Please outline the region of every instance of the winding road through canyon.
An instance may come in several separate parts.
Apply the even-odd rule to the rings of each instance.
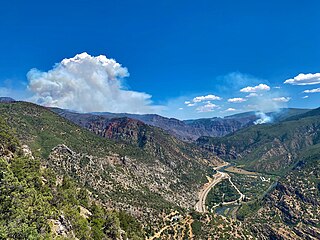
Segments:
[[[196,211],[204,213],[208,211],[207,210],[206,205],[205,206],[207,196],[210,191],[213,187],[224,179],[228,179],[232,185],[240,195],[239,199],[231,202],[224,202],[221,204],[226,205],[234,204],[243,200],[245,196],[245,195],[241,193],[239,189],[235,186],[231,179],[230,175],[224,172],[218,171],[220,169],[229,165],[229,163],[225,162],[224,164],[214,168],[216,171],[215,176],[214,174],[211,180],[207,183],[205,184],[199,193],[199,201],[196,203],[195,208]]]

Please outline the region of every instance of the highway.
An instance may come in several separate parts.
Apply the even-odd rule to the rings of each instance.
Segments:
[[[224,164],[219,166],[215,168],[213,168],[217,171],[210,182],[204,185],[203,189],[200,191],[199,196],[199,200],[195,206],[195,210],[199,212],[207,212],[207,210],[205,204],[207,196],[211,189],[217,184],[224,179],[228,178],[229,176],[228,174],[223,172],[219,172],[218,169],[219,169],[228,165],[229,165],[228,163],[224,163]]]
[[[238,201],[240,202],[244,199],[245,195],[241,193],[239,189],[235,186],[231,179],[230,175],[224,172],[222,172],[218,171],[220,169],[229,165],[230,164],[226,162],[223,164],[213,169],[217,171],[217,172],[216,173],[209,182],[205,184],[199,193],[199,201],[196,203],[195,208],[196,211],[204,213],[208,211],[207,210],[206,205],[205,206],[207,196],[210,191],[213,187],[224,179],[228,179],[232,185],[240,195],[239,199],[231,202],[223,202],[222,205],[228,205],[237,203]],[[218,206],[219,204],[215,205]]]

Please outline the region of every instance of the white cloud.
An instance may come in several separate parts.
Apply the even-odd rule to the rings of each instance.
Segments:
[[[228,112],[232,112],[237,110],[233,108],[229,108],[224,111]]]
[[[317,89],[313,89],[302,91],[305,93],[320,93],[320,88],[315,88]]]
[[[311,73],[306,74],[300,73],[300,74],[291,79],[287,79],[284,83],[286,84],[299,85],[307,85],[320,84],[320,73],[311,74]]]
[[[277,89],[281,89],[281,87],[280,86],[276,86],[273,88]]]
[[[309,98],[309,96],[307,95],[302,97],[304,99]]]
[[[240,92],[251,93],[253,93],[261,91],[269,91],[270,89],[270,87],[268,85],[264,84],[260,84],[258,85],[253,87],[249,86],[241,89]]]
[[[85,53],[81,53],[72,58],[64,59],[47,72],[43,72],[36,69],[31,69],[27,75],[29,82],[28,88],[35,94],[30,100],[39,104],[47,106],[58,107],[75,110],[83,112],[102,111],[140,113],[146,113],[155,112],[163,107],[152,105],[151,95],[141,92],[132,91],[124,89],[122,82],[123,78],[129,76],[128,70],[113,59],[109,59],[103,55],[95,57]]]
[[[257,97],[259,95],[256,93],[251,93],[245,97],[249,98],[252,97]]]
[[[228,99],[228,102],[233,103],[241,103],[247,101],[247,99],[241,98],[232,98]]]
[[[214,111],[214,108],[218,108],[218,106],[210,102],[206,103],[205,105],[201,106],[200,106],[197,108],[195,109],[199,112],[210,112]]]
[[[183,108],[181,107],[179,108],[177,109],[179,110],[183,110]]]
[[[192,101],[196,103],[198,102],[207,101],[215,100],[219,100],[223,99],[221,97],[210,94],[205,96],[200,96],[193,98],[193,100]]]
[[[189,107],[191,107],[197,105],[194,103],[190,103],[186,105]]]
[[[184,104],[185,104],[189,107],[192,107],[197,105],[202,102],[207,101],[207,102],[210,106],[211,102],[209,101],[217,100],[221,100],[222,98],[218,96],[210,94],[209,95],[203,96],[199,96],[195,97],[190,101],[185,101]],[[198,110],[200,109],[205,106],[200,106],[200,107],[196,109]],[[201,112],[203,112],[202,110]]]
[[[292,99],[289,97],[279,97],[275,98],[272,98],[273,101],[278,102],[285,102],[283,103],[288,102]]]

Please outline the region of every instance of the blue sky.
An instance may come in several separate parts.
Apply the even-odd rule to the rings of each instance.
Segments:
[[[266,111],[284,107],[316,108],[320,106],[320,59],[320,1],[305,1],[209,1],[105,1],[101,0],[37,1],[3,0],[0,4],[1,55],[0,60],[0,95],[10,95],[16,98],[83,111],[100,111],[153,112],[181,119],[220,116],[249,110]],[[107,59],[101,60],[98,55],[105,55]],[[66,63],[62,63],[62,59],[72,59]],[[118,62],[122,67],[114,69]],[[246,90],[240,91],[247,87],[253,87]]]

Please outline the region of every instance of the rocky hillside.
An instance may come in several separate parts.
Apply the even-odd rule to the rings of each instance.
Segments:
[[[253,112],[242,113],[222,118],[212,118],[189,120],[181,121],[177,119],[164,117],[154,114],[147,114],[143,115],[120,113],[91,113],[81,114],[57,108],[52,108],[53,111],[75,123],[81,126],[87,127],[91,121],[95,121],[97,119],[103,120],[107,122],[111,119],[116,118],[121,118],[126,117],[132,119],[138,120],[148,125],[158,127],[164,130],[183,141],[192,142],[202,136],[221,137],[239,130],[246,127],[254,125],[254,123],[259,117]],[[293,116],[310,111],[307,109],[282,109],[278,112],[266,113],[275,122],[280,121]]]
[[[75,122],[79,125],[102,137],[114,140],[120,143],[130,144],[143,150],[160,159],[174,159],[178,162],[182,162],[186,159],[193,160],[190,158],[209,159],[213,157],[206,151],[202,151],[198,146],[181,141],[159,128],[148,125],[139,120],[132,119],[128,117],[107,119],[101,116],[93,116],[89,115],[89,120],[82,122]]]
[[[271,192],[263,199],[262,206],[256,214],[245,220],[246,223],[256,235],[271,236],[275,239],[320,239],[320,180],[320,146],[318,143],[307,150],[300,156],[299,160],[293,169],[281,179],[279,181],[272,192]]]
[[[30,103],[20,102],[0,104],[0,113],[9,128],[14,132],[16,137],[22,144],[30,147],[35,157],[41,159],[41,164],[47,168],[52,170],[60,176],[66,176],[72,179],[78,184],[90,190],[94,199],[109,209],[123,210],[147,223],[153,220],[153,227],[157,227],[157,222],[162,213],[176,209],[192,209],[197,200],[197,192],[201,185],[206,182],[206,175],[210,174],[210,166],[219,163],[217,158],[196,147],[178,140],[159,129],[148,126],[138,121],[132,121],[128,119],[120,119],[101,132],[99,136],[78,126],[47,109]],[[91,130],[96,131],[95,127],[100,126],[93,124]],[[109,138],[103,138],[104,134]]]
[[[234,162],[249,170],[278,174],[283,174],[285,170],[290,169],[298,159],[300,154],[309,147],[318,144],[320,140],[320,121],[319,108],[302,115],[271,125],[258,125],[247,128],[222,138],[216,138],[202,137],[197,140],[198,145],[210,151],[215,153],[219,156]]]
[[[104,206],[101,205],[88,189],[84,188],[66,175],[58,174],[48,167],[41,161],[33,156],[32,152],[27,145],[22,145],[16,137],[10,126],[7,125],[5,120],[0,117],[0,229],[0,239],[128,239],[144,239],[144,234],[141,224],[131,216],[122,211],[107,210]]]

